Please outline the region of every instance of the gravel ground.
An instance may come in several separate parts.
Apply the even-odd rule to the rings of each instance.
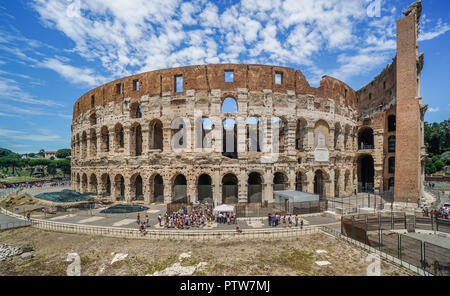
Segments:
[[[28,257],[14,256],[0,262],[0,275],[67,275],[68,270],[74,270],[73,266],[79,257],[81,275],[230,275],[367,275],[367,267],[371,262],[367,261],[367,253],[329,235],[321,233],[303,236],[293,239],[252,240],[239,242],[226,240],[197,242],[165,240],[155,241],[123,239],[51,232],[30,228],[23,228],[0,232],[0,241],[12,247],[19,247],[30,243],[34,250],[33,255]],[[381,261],[381,275],[409,275],[412,273],[390,263]]]

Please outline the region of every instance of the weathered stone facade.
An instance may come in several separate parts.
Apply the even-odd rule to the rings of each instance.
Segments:
[[[181,196],[188,196],[191,201],[210,198],[217,204],[226,202],[257,203],[273,201],[273,190],[285,189],[315,192],[327,197],[343,197],[361,190],[386,190],[404,178],[403,174],[413,171],[420,177],[420,166],[395,165],[395,183],[389,184],[394,175],[389,159],[395,156],[398,164],[398,153],[423,140],[423,113],[420,119],[418,108],[403,111],[404,104],[421,104],[417,102],[406,103],[402,90],[411,86],[403,86],[406,77],[399,78],[399,68],[416,66],[416,60],[399,54],[411,46],[402,42],[398,47],[398,57],[374,81],[356,92],[343,82],[327,76],[323,77],[318,88],[311,87],[301,71],[283,67],[259,65],[225,64],[183,67],[149,72],[120,79],[101,86],[80,97],[74,105],[72,132],[72,189],[83,192],[96,192],[110,196],[114,200],[142,203],[161,202],[169,203]],[[251,125],[246,120],[256,116],[267,130],[263,137],[269,144],[273,142],[272,118],[277,117],[283,124],[279,134],[280,152],[276,161],[265,161],[265,152],[249,151]],[[226,138],[222,126],[225,119],[235,120],[237,154],[222,153]],[[403,19],[414,19],[403,24],[399,22],[398,40],[413,38],[416,43],[417,35],[407,33],[416,28],[420,13],[415,9]],[[176,130],[171,128],[178,118],[183,118],[187,132],[181,150],[174,149],[172,144]],[[237,104],[237,112],[222,112],[223,101],[231,97]],[[406,132],[395,139],[395,116],[397,116],[397,129],[417,128],[417,133]],[[211,130],[201,128],[202,118],[209,118],[213,126]],[[406,116],[399,116],[399,112],[416,114],[414,121],[405,123]],[[225,72],[233,72],[233,82],[225,82]],[[202,138],[199,143],[196,138],[199,119]],[[177,78],[182,77],[182,90],[177,90]],[[421,159],[417,149],[408,154]],[[396,197],[403,201],[403,195],[396,192]],[[416,189],[422,185],[417,179]],[[211,145],[204,144],[205,137]],[[407,183],[400,181],[402,188]]]

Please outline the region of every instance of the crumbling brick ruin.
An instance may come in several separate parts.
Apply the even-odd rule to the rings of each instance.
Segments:
[[[82,192],[97,192],[118,200],[140,203],[162,202],[167,203],[183,198],[220,203],[272,203],[274,190],[299,190],[327,197],[343,197],[362,191],[386,191],[394,188],[395,202],[415,202],[421,197],[425,151],[423,140],[423,123],[426,106],[421,104],[419,77],[423,64],[423,55],[418,54],[417,38],[421,7],[420,1],[413,4],[397,22],[397,56],[372,82],[357,91],[335,78],[324,76],[317,88],[311,87],[300,70],[275,66],[231,64],[192,66],[148,72],[120,79],[93,89],[78,99],[74,106],[72,130],[72,189]],[[252,130],[260,131],[264,126],[265,133],[255,133],[270,145],[278,134],[279,152],[274,161],[265,159],[267,154],[250,136]],[[222,110],[224,101],[237,105],[237,110]],[[183,140],[174,139],[182,127],[187,131]],[[277,133],[273,133],[274,122],[282,126]],[[181,143],[182,150],[174,149],[172,142]],[[178,125],[179,118],[184,118],[184,125]],[[231,144],[232,151],[222,149]],[[230,124],[223,128],[226,119]]]

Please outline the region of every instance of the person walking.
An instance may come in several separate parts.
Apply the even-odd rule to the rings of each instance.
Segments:
[[[298,215],[296,215],[295,218],[295,227],[298,227]]]
[[[147,214],[145,217],[145,222],[146,228],[149,228],[150,227],[149,222],[149,218]]]
[[[304,222],[302,218],[300,225],[301,225],[301,230],[303,227]]]
[[[271,213],[269,213],[268,216],[268,226],[271,226],[272,218]]]
[[[160,214],[158,216],[159,225],[161,228],[162,225],[161,224],[162,218]]]
[[[137,216],[137,220],[136,221],[139,227],[140,223],[140,215],[138,212]]]

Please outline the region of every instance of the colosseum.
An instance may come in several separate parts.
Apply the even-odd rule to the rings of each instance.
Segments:
[[[416,202],[422,193],[424,159],[426,155],[423,140],[423,121],[427,106],[421,103],[419,78],[423,63],[423,54],[419,54],[417,41],[421,4],[416,1],[397,22],[397,52],[392,62],[373,80],[359,90],[354,90],[342,81],[328,76],[323,76],[318,87],[311,87],[301,71],[279,66],[235,64],[222,64],[182,67],[148,72],[120,79],[95,88],[79,98],[74,105],[72,131],[72,188],[81,192],[95,192],[116,201],[131,203],[170,203],[177,200],[198,201],[206,200],[212,203],[265,204],[273,202],[273,190],[294,190],[318,194],[323,198],[350,196],[358,192],[393,192],[396,203]]]

